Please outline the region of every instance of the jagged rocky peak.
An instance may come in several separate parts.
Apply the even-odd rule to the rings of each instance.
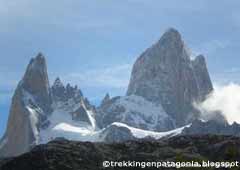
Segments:
[[[40,53],[34,58],[32,58],[22,79],[18,85],[13,96],[10,111],[6,132],[2,141],[6,141],[1,144],[0,152],[0,156],[14,156],[25,152],[29,150],[34,143],[38,141],[38,133],[40,128],[47,125],[47,117],[52,110],[51,105],[52,102],[48,78],[47,67],[45,59],[43,55]]]
[[[42,88],[46,89],[47,92],[49,89],[49,84],[47,71],[47,67],[46,62],[44,57],[40,52],[36,57],[31,59],[24,76],[22,81],[22,85],[27,89],[30,91],[34,92]]]
[[[103,99],[101,103],[101,107],[102,106],[108,103],[110,100],[111,99],[109,93],[107,93]]]
[[[148,49],[138,58],[133,67],[130,81],[127,92],[127,95],[134,95],[141,96],[154,103],[161,104],[166,112],[175,120],[177,126],[182,126],[199,117],[198,111],[193,107],[192,103],[197,100],[202,99],[202,95],[206,95],[213,89],[206,65],[204,67],[196,63],[201,63],[204,61],[202,56],[196,58],[196,61],[191,62],[190,56],[181,35],[176,29],[170,28],[163,35],[158,42]]]
[[[207,95],[213,91],[213,86],[208,72],[207,65],[205,59],[206,58],[202,55],[198,55],[192,62],[193,67],[196,79],[198,85],[199,93],[199,98],[200,100],[204,100],[207,96]]]
[[[172,45],[179,45],[178,41],[179,42],[183,43],[183,41],[181,35],[178,30],[177,30],[174,28],[168,28],[165,32],[160,39],[158,43],[170,43]]]
[[[53,84],[52,89],[51,87],[53,99],[55,102],[58,101],[65,101],[66,99],[65,87],[59,77],[57,77]]]
[[[74,86],[72,86],[68,83],[66,87],[66,93],[68,98],[76,98],[84,96],[83,95],[80,89],[79,90],[77,86],[72,87]]]
[[[48,76],[46,60],[42,53],[39,53],[36,57],[31,59],[23,78],[20,83],[19,85],[32,95],[34,95],[35,99],[35,100],[44,111],[45,112],[51,112],[51,104],[52,102]]]
[[[52,88],[52,93],[54,101],[56,102],[60,101],[65,102],[71,99],[75,100],[76,102],[80,102],[81,99],[83,99],[83,95],[80,89],[76,86],[72,87],[69,83],[65,86],[62,82],[59,77],[57,77],[53,84]]]
[[[59,77],[57,77],[54,82],[53,85],[54,88],[59,87],[64,87],[63,83],[62,82]]]

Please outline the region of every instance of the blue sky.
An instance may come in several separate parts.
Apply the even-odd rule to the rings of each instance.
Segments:
[[[5,129],[8,114],[8,110],[12,95],[17,83],[21,78],[31,57],[33,57],[40,51],[45,55],[48,63],[48,70],[51,82],[56,76],[60,76],[64,82],[70,82],[81,87],[84,94],[95,103],[98,103],[103,96],[108,92],[113,96],[118,95],[124,95],[127,87],[132,65],[137,57],[148,47],[158,40],[164,31],[170,27],[174,27],[180,31],[186,43],[191,50],[193,55],[200,54],[204,54],[207,60],[210,73],[213,81],[218,84],[231,82],[239,82],[240,68],[240,59],[238,55],[240,51],[240,1],[236,0],[210,0],[201,0],[197,1],[187,0],[183,1],[175,0],[164,1],[160,0],[124,0],[120,1],[112,0],[105,0],[101,1],[97,0],[53,0],[44,2],[39,0],[13,0],[9,1],[5,0],[0,0],[0,52],[0,137]]]

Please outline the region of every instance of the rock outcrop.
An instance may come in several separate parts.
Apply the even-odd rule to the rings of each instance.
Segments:
[[[166,32],[163,35],[159,41],[147,50],[138,58],[133,67],[130,81],[127,93],[128,96],[133,95],[141,96],[154,103],[161,104],[168,115],[170,115],[176,122],[177,127],[187,124],[197,118],[199,115],[198,111],[193,107],[192,102],[201,100],[213,90],[211,81],[209,77],[208,72],[204,58],[202,55],[197,57],[194,61],[191,60],[187,50],[180,34],[177,30],[171,28]]]
[[[91,121],[88,115],[87,110],[84,106],[85,105],[80,105],[80,107],[78,107],[75,111],[71,113],[72,115],[72,119],[76,121],[80,121],[85,122],[89,124],[91,124]]]

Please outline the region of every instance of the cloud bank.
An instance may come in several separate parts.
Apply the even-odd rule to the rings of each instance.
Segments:
[[[240,123],[240,85],[238,84],[231,83],[225,86],[215,86],[215,89],[213,93],[209,95],[209,96],[205,101],[198,105],[198,108],[202,111],[206,113],[207,112],[221,111],[224,115],[227,118],[228,122],[232,124],[234,122]]]

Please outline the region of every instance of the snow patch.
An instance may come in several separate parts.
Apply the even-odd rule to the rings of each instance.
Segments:
[[[119,117],[117,118],[118,122],[126,123],[127,124],[134,127],[141,128],[142,124],[147,126],[143,129],[155,130],[159,129],[160,125],[164,127],[166,123],[168,123],[172,122],[173,126],[175,126],[175,123],[172,118],[168,115],[166,113],[163,108],[160,104],[155,104],[151,102],[144,99],[143,97],[134,95],[130,95],[130,96],[121,97],[118,99],[116,101],[110,108],[111,109],[107,112],[111,113],[112,110],[116,110],[119,108],[124,108],[123,112],[122,112],[115,116]]]
[[[140,138],[152,137],[156,139],[159,139],[163,137],[171,137],[181,134],[184,128],[189,127],[192,125],[190,124],[180,128],[175,129],[170,131],[164,132],[157,132],[144,130],[136,128],[131,127],[125,124],[117,122],[116,122],[111,125],[114,125],[120,127],[124,127],[130,130],[133,136],[137,138],[142,139]]]
[[[37,128],[38,120],[38,116],[37,116],[38,114],[35,110],[28,106],[26,106],[26,107],[30,114],[29,116],[29,120],[30,122],[31,128],[35,137],[36,137],[36,143],[38,143],[39,139],[39,130]]]
[[[40,138],[40,143],[46,143],[56,138],[60,138],[62,137],[71,140],[89,141],[93,141],[97,140],[94,138],[96,138],[94,134],[96,134],[95,128],[95,124],[93,120],[94,119],[90,114],[88,110],[88,114],[89,116],[91,121],[93,121],[93,126],[87,123],[88,122],[76,121],[72,120],[72,117],[69,111],[69,109],[58,108],[50,115],[48,119],[50,123],[49,127],[46,129],[42,129],[40,132],[41,140]]]

